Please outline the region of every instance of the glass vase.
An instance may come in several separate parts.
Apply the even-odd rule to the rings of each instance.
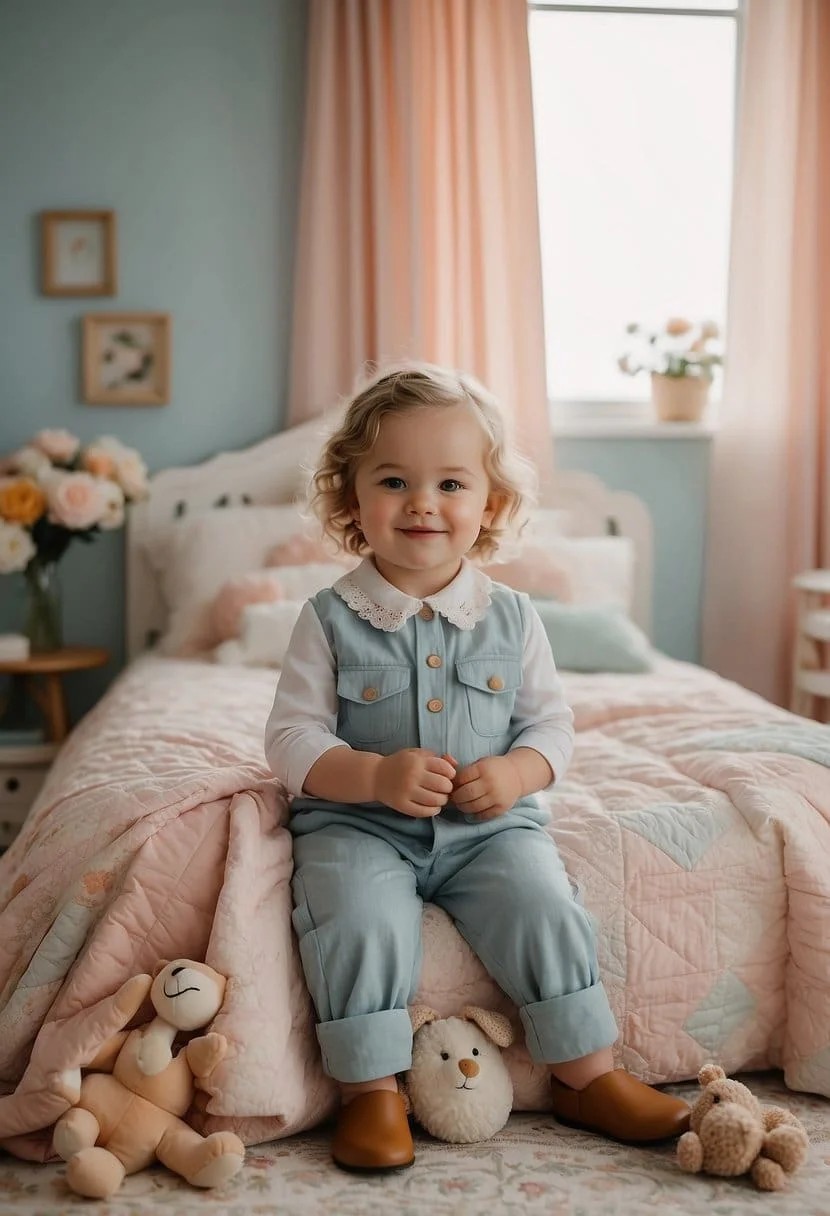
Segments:
[[[29,563],[25,571],[27,602],[25,631],[29,639],[31,653],[43,653],[61,649],[63,645],[61,601],[57,562],[51,561],[39,561],[35,559]]]

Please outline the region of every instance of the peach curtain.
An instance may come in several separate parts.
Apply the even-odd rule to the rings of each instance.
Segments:
[[[546,475],[551,470],[552,448],[547,415],[541,277],[526,0],[310,0],[310,52],[294,310],[289,418],[292,425],[321,412],[351,390],[366,362],[418,357],[472,371],[500,397],[520,444]]]
[[[791,577],[800,570],[830,565],[830,139],[830,2],[823,0],[748,0],[740,93],[726,377],[721,426],[713,445],[704,612],[704,663],[780,704],[786,702],[792,625]]]

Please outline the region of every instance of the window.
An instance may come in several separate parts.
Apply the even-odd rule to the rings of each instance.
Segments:
[[[616,361],[626,346],[625,326],[631,321],[659,324],[671,315],[725,323],[739,0],[637,1],[633,3],[568,2],[531,3],[530,27],[549,395],[556,406],[601,404],[604,409],[648,398],[647,377],[622,375]]]

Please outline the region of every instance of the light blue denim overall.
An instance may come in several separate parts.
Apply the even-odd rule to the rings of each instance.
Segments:
[[[618,1031],[598,974],[592,923],[573,891],[553,841],[542,826],[550,816],[529,796],[504,815],[483,824],[448,805],[434,818],[414,819],[377,804],[345,804],[299,796],[293,800],[290,825],[294,838],[293,919],[306,978],[319,1018],[317,1030],[326,1072],[340,1082],[358,1082],[405,1071],[411,1064],[412,1031],[406,1006],[415,996],[420,971],[422,900],[443,907],[492,977],[519,1008],[530,1054],[535,1061],[557,1062],[578,1058],[615,1042]],[[385,632],[364,621],[333,590],[322,591],[312,601],[335,659],[338,699],[337,735],[353,747],[385,755],[414,745],[453,755],[462,768],[483,756],[507,753],[516,735],[510,717],[521,678],[524,624],[522,596],[494,584],[491,606],[473,630],[462,630],[439,615],[413,616],[396,632]]]

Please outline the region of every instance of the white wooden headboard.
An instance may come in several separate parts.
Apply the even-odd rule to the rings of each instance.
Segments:
[[[165,630],[167,613],[154,569],[146,556],[154,538],[182,513],[210,508],[223,502],[271,505],[303,500],[310,470],[326,436],[339,420],[339,409],[320,418],[272,436],[248,448],[223,453],[200,464],[161,471],[151,479],[149,499],[132,507],[127,527],[126,586],[127,655],[132,659]],[[569,510],[573,535],[596,536],[617,533],[631,538],[636,556],[633,618],[649,635],[651,626],[653,533],[650,515],[643,501],[629,492],[612,492],[595,476],[580,472],[559,471],[553,485],[542,488],[541,505]]]

